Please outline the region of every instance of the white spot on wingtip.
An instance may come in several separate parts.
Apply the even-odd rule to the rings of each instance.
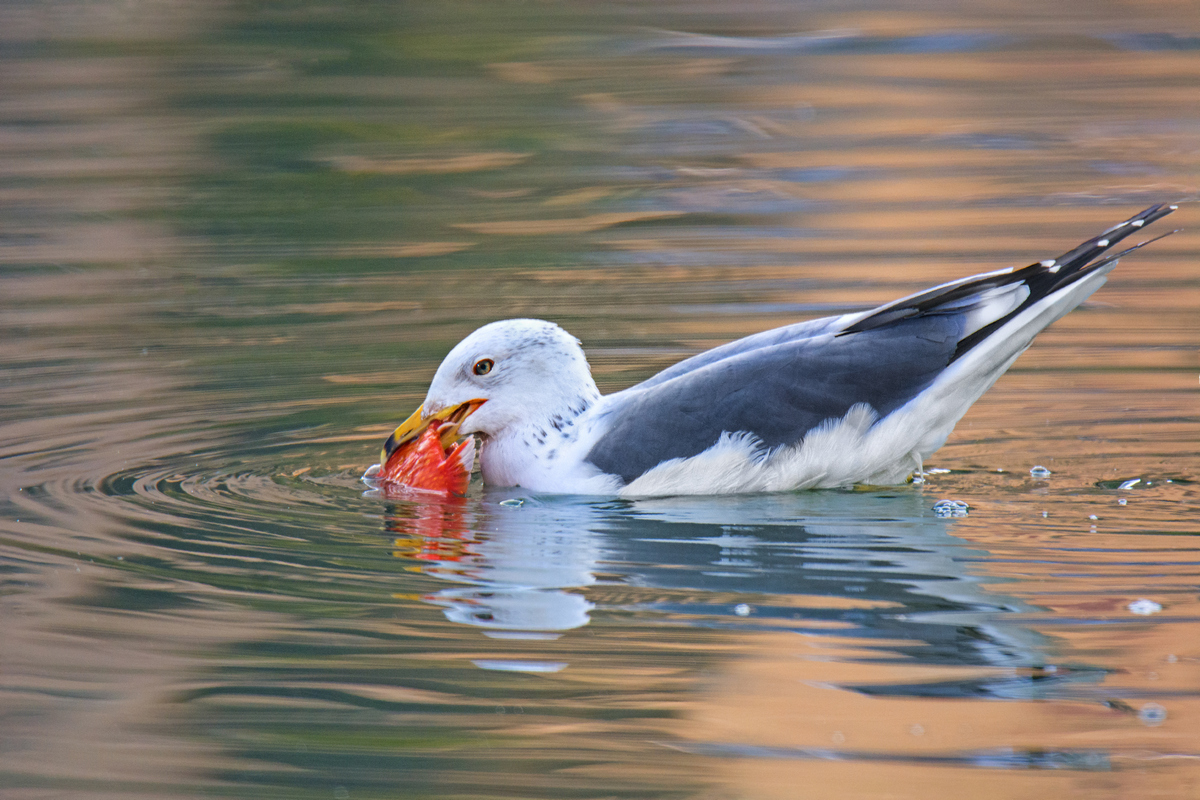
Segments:
[[[1100,247],[1107,247],[1110,243],[1108,239],[1099,239],[1096,244]]]
[[[1145,221],[1138,219],[1140,220],[1135,220],[1131,222],[1131,225],[1135,227],[1139,227],[1143,226]]]
[[[1040,265],[1047,268],[1055,266],[1057,260],[1053,259],[1046,260],[1040,261]]]

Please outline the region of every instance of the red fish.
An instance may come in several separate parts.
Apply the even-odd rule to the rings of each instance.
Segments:
[[[385,447],[383,462],[369,469],[364,477],[376,482],[385,490],[390,487],[399,486],[462,496],[466,493],[475,456],[475,440],[471,437],[456,442],[454,435],[458,425],[434,419],[419,435],[400,442],[389,452]]]
[[[477,447],[474,438],[469,436],[460,440],[459,428],[467,417],[485,403],[485,399],[475,399],[452,407],[435,410],[427,414],[421,406],[389,436],[383,447],[379,464],[369,468],[362,478],[386,491],[390,488],[404,487],[461,496],[466,493]]]

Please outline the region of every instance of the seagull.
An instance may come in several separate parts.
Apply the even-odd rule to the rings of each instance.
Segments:
[[[387,439],[380,461],[433,426],[447,449],[466,437],[478,437],[483,483],[544,493],[632,497],[763,492],[906,483],[944,442],[969,407],[1007,370],[1041,330],[1083,302],[1103,284],[1119,258],[1158,239],[1113,252],[1120,241],[1178,208],[1158,203],[1060,256],[1019,269],[1007,268],[946,283],[867,311],[801,322],[752,335],[689,358],[630,388],[601,396],[579,341],[553,322],[514,318],[482,326],[453,348],[436,371],[423,404]]]

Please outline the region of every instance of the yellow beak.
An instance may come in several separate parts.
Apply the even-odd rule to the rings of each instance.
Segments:
[[[399,446],[420,436],[425,429],[434,421],[447,422],[438,431],[443,449],[449,449],[457,439],[458,429],[463,421],[485,403],[486,399],[473,399],[454,407],[450,407],[426,416],[422,405],[391,434],[385,443],[381,455],[380,464],[386,464],[389,457]]]

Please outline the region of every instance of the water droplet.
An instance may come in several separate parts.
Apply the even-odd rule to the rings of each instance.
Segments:
[[[936,502],[932,508],[933,511],[936,516],[945,518],[950,517],[964,517],[968,515],[970,506],[966,502],[948,499],[944,499]]]
[[[1052,473],[1050,470],[1040,465],[1035,465],[1030,471],[1031,476],[1038,478],[1044,478],[1049,477]]]
[[[1141,482],[1141,478],[1136,478],[1134,479],[1126,480],[1118,486],[1118,490],[1129,490]]]
[[[1147,703],[1140,708],[1138,716],[1142,723],[1148,726],[1156,726],[1161,724],[1167,719],[1167,712],[1164,707],[1156,703]]]
[[[1145,598],[1141,598],[1132,602],[1127,606],[1128,610],[1135,614],[1142,615],[1150,615],[1162,611],[1163,607],[1157,602]]]
[[[524,499],[515,498],[513,499],[506,499],[499,502],[499,505],[507,507],[520,507],[524,505]]]
[[[748,616],[752,613],[752,608],[749,604],[739,604],[734,607],[734,613],[739,616],[743,617]]]
[[[1127,504],[1127,499],[1125,498],[1119,498],[1118,500],[1118,504],[1122,506],[1128,505]]]
[[[1098,520],[1098,516],[1094,514],[1090,515],[1089,515],[1088,519],[1091,520]]]

